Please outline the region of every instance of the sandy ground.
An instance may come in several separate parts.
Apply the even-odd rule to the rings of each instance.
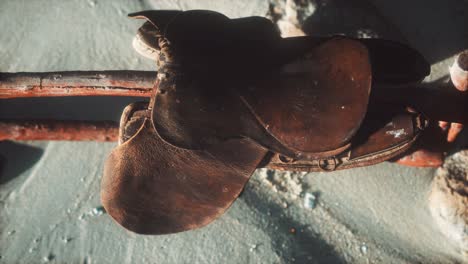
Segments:
[[[435,170],[411,168],[388,163],[370,167],[331,173],[298,173],[257,170],[241,196],[224,216],[205,228],[174,235],[156,236],[142,236],[127,232],[112,222],[102,209],[99,199],[99,188],[104,160],[115,144],[88,142],[0,142],[0,154],[5,157],[0,177],[0,263],[321,263],[463,263],[460,246],[440,231],[439,224],[432,217],[428,202]],[[293,1],[195,1],[191,0],[169,1],[114,1],[106,0],[68,1],[37,1],[1,0],[0,5],[0,71],[106,70],[111,69],[154,70],[153,64],[137,55],[131,48],[131,40],[141,22],[127,19],[126,13],[147,9],[209,9],[221,11],[231,17],[258,15],[270,17],[279,24],[284,34],[297,34],[298,30],[310,34],[341,33],[362,36],[380,36],[407,41],[422,52],[433,66],[433,74],[426,81],[436,81],[445,77],[456,53],[468,47],[468,2],[463,0],[372,1],[373,7],[364,1],[315,1],[302,5],[292,5]],[[40,99],[1,100],[0,117],[12,117],[117,120],[124,106],[136,98],[56,98]]]

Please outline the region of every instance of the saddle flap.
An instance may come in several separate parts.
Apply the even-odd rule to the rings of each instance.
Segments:
[[[418,113],[409,112],[402,107],[386,104],[382,104],[388,108],[379,107],[381,109],[371,109],[365,119],[362,126],[352,141],[352,146],[349,157],[350,160],[367,158],[366,157],[382,155],[386,150],[391,149],[404,143],[412,141],[416,138],[425,126],[425,119]]]
[[[327,171],[338,170],[371,165],[393,158],[407,151],[420,136],[422,131],[427,126],[427,121],[424,116],[417,112],[409,111],[398,105],[380,103],[376,108],[371,105],[361,127],[352,139],[350,148],[346,151],[337,155],[323,159],[311,160],[300,160],[288,159],[281,155],[275,154],[268,160],[266,159],[264,166],[272,169],[308,171]]]
[[[241,192],[249,178],[268,151],[247,139],[233,139],[204,150],[190,150],[178,148],[165,142],[158,134],[150,120],[146,119],[137,134],[114,150],[106,161],[101,188],[101,199],[106,210],[120,225],[134,232],[144,234],[163,234],[179,232],[204,226],[218,217],[228,208]]]
[[[334,38],[312,48],[300,58],[283,66],[280,73],[275,72],[250,86],[248,90],[241,92],[246,103],[258,120],[268,132],[289,148],[299,153],[299,157],[311,156],[316,157],[334,155],[330,150],[340,149],[348,143],[359,128],[366,113],[371,85],[371,68],[367,48],[357,41],[343,38]]]

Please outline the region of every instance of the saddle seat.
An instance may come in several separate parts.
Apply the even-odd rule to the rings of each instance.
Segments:
[[[295,59],[284,65],[270,75],[264,77],[240,92],[242,100],[265,130],[293,154],[288,156],[299,159],[315,159],[333,156],[349,147],[349,142],[361,125],[366,113],[371,87],[371,67],[367,50],[364,45],[354,40],[339,38],[334,38],[309,47],[300,58]],[[300,39],[287,39],[284,41],[303,41]]]

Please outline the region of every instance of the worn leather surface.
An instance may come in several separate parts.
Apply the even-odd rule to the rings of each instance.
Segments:
[[[147,118],[135,136],[121,145],[112,152],[106,162],[101,187],[101,199],[106,210],[119,224],[128,229],[141,234],[163,234],[183,231],[203,226],[215,219],[227,209],[239,194],[255,169],[268,151],[249,139],[231,139],[203,150],[192,150],[182,149],[169,144],[160,138],[151,121]]]
[[[119,224],[132,231],[145,234],[164,234],[193,229],[208,224],[224,212],[238,196],[255,168],[265,166],[276,169],[312,171],[344,169],[374,164],[392,158],[409,148],[427,124],[424,116],[401,105],[386,104],[382,101],[370,101],[372,88],[379,82],[400,83],[420,80],[428,70],[423,58],[416,52],[400,44],[376,40],[359,40],[342,37],[318,38],[309,37],[281,38],[270,21],[259,17],[231,19],[213,11],[190,11],[184,12],[144,11],[131,16],[145,18],[155,26],[154,39],[146,41],[155,49],[160,51],[158,75],[150,104],[133,104],[126,108],[121,120],[119,147],[114,150],[106,162],[101,194],[103,204],[108,212]],[[403,69],[417,67],[405,75]],[[406,58],[399,62],[398,56]]]
[[[386,104],[382,104],[376,109],[370,109],[360,128],[351,140],[349,149],[343,151],[335,155],[322,159],[308,160],[287,158],[277,153],[275,153],[264,160],[264,166],[273,169],[303,171],[332,171],[376,164],[390,159],[408,150],[419,137],[425,126],[426,119],[421,114],[408,111],[404,108],[393,105]]]
[[[329,156],[347,144],[360,126],[366,112],[371,83],[370,65],[366,49],[359,42],[342,38],[335,38],[314,46],[300,59],[293,60],[288,64],[273,69],[259,80],[254,80],[241,83],[197,77],[188,71],[181,76],[171,72],[163,77],[153,111],[153,119],[156,127],[167,141],[182,147],[193,148],[212,143],[216,140],[243,135],[286,155],[305,158],[316,158]],[[277,145],[271,142],[277,140]]]
[[[326,41],[306,51],[301,58],[293,60],[265,78],[260,80],[242,92],[242,96],[257,119],[266,129],[270,133],[288,148],[297,153],[297,157],[317,158],[334,155],[333,150],[339,149],[349,142],[360,126],[366,112],[371,85],[371,68],[367,50],[362,44],[357,41],[341,38],[334,38]]]

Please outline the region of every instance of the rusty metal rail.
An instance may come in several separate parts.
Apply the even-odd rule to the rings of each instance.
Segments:
[[[57,72],[35,73],[22,72],[18,73],[0,73],[0,99],[28,97],[52,97],[75,96],[127,96],[150,97],[152,87],[156,78],[156,72],[148,71],[71,71],[67,72]]]
[[[28,140],[55,140],[78,141],[99,141],[103,142],[108,141],[117,141],[119,128],[117,122],[107,121],[78,121],[56,120],[0,120],[0,141],[5,140],[17,140],[21,141]]]

